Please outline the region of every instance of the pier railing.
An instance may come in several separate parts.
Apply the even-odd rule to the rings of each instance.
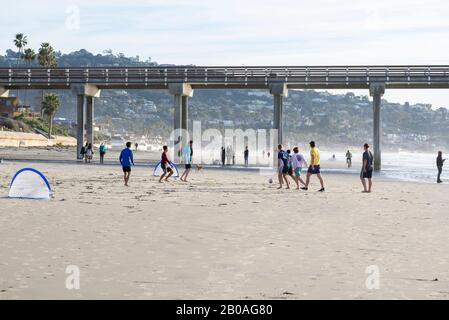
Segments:
[[[213,85],[256,86],[266,86],[274,82],[282,82],[288,85],[319,86],[362,87],[374,82],[381,82],[387,85],[412,86],[428,87],[433,86],[449,85],[449,66],[336,66],[244,67],[169,66],[171,67],[116,67],[62,68],[0,68],[0,86],[9,87],[46,86],[69,87],[74,84],[95,84],[103,87],[136,85],[144,87],[154,85],[166,86],[171,83],[178,83],[183,82],[201,86]]]

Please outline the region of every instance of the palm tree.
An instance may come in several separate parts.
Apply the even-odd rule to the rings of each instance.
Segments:
[[[26,62],[28,66],[31,66],[34,61],[35,60],[37,55],[33,49],[27,48],[29,49],[25,49],[23,55],[22,54],[22,59]]]
[[[29,49],[25,49],[23,54],[21,58],[27,63],[28,67],[30,67],[36,58],[37,55],[33,49],[27,48]],[[27,104],[27,90],[25,90],[25,104]]]
[[[18,50],[17,62],[17,66],[19,65],[22,54],[24,48],[28,43],[27,37],[22,33],[17,33],[19,34],[16,34],[14,39],[13,41]],[[17,95],[19,98],[19,90],[17,90]]]
[[[39,64],[43,67],[49,68],[53,68],[57,67],[57,63],[56,54],[53,48],[49,43],[45,42],[46,43],[42,43],[38,53],[38,60]]]
[[[57,63],[56,54],[53,48],[48,42],[43,42],[45,43],[42,43],[38,53],[38,61],[40,66],[47,68],[52,68],[57,67]],[[42,105],[43,107],[44,97],[44,90],[42,90]],[[44,113],[43,109],[41,107],[41,117],[43,117]]]
[[[18,49],[18,62],[22,55],[23,50],[28,43],[27,36],[26,37],[23,33],[19,33],[15,35],[14,44]]]
[[[42,103],[42,109],[44,113],[48,118],[49,122],[49,131],[48,136],[50,140],[51,138],[53,123],[53,118],[54,116],[57,112],[59,108],[60,103],[59,98],[56,94],[52,93],[48,93],[47,96],[46,94]]]

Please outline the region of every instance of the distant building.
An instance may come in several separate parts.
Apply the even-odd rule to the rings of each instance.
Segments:
[[[19,110],[19,99],[16,97],[0,97],[0,116],[8,118],[12,118],[18,114]]]

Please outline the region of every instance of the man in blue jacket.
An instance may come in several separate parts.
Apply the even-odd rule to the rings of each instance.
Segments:
[[[122,150],[119,159],[120,163],[121,163],[124,174],[124,176],[125,186],[129,186],[128,183],[131,173],[131,165],[134,165],[133,157],[133,153],[131,149],[131,142],[127,142],[126,144],[126,148]]]

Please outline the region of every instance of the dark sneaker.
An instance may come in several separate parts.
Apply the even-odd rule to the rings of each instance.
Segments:
[[[306,187],[301,187],[301,190],[303,190],[307,191],[309,189]]]
[[[321,188],[323,189],[318,190],[318,192],[325,192],[325,188]]]

